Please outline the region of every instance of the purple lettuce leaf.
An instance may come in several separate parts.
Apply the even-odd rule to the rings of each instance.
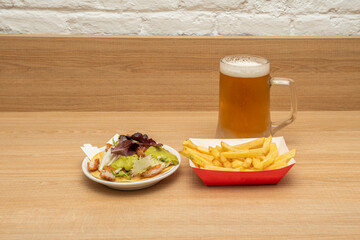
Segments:
[[[125,156],[130,156],[136,154],[136,150],[138,146],[138,145],[131,140],[127,140],[120,141],[120,139],[119,138],[119,143],[113,148],[111,149],[111,153],[120,155]]]
[[[122,135],[119,136],[119,140],[117,145],[111,149],[111,153],[120,155],[125,156],[130,156],[137,153],[136,152],[137,148],[141,147],[140,148],[144,151],[151,146],[160,147],[163,145],[160,143],[156,143],[153,139],[149,138],[145,133],[144,135],[140,133],[136,133],[130,136]]]
[[[156,141],[151,138],[149,138],[146,134],[142,134],[137,132],[130,137],[135,140],[139,143],[140,146],[148,147],[153,146],[160,147],[163,145],[160,143],[156,143]]]

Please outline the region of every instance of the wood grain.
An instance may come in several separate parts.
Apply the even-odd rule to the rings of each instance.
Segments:
[[[115,132],[126,133],[136,131],[146,132],[156,139],[177,149],[181,148],[182,141],[190,137],[212,138],[215,134],[217,112],[164,112],[78,113],[64,112],[40,113],[0,113],[0,144],[1,148],[0,167],[0,239],[119,239],[248,239],[360,239],[360,163],[359,159],[360,111],[326,112],[300,112],[295,123],[280,132],[284,136],[289,147],[297,149],[297,163],[277,186],[234,186],[206,187],[189,167],[185,158],[176,173],[153,187],[138,191],[125,192],[113,190],[88,180],[81,171],[81,162],[84,156],[79,147],[85,142],[100,146]],[[276,111],[274,117],[281,118],[286,113]]]
[[[244,53],[260,55],[270,59],[272,66],[272,75],[293,78],[296,82],[300,110],[360,110],[360,37],[180,37],[136,37],[102,36],[0,35],[0,111],[175,111],[179,110],[194,111],[218,110],[218,69],[219,59],[223,56],[236,53]],[[277,110],[288,110],[288,90],[274,88],[272,94],[272,109]]]

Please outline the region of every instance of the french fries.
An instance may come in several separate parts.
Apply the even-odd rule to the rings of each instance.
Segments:
[[[260,139],[256,139],[256,140],[241,144],[233,146],[235,148],[240,150],[242,149],[246,149],[259,148],[263,146],[265,139],[266,138],[258,138]]]
[[[180,153],[191,160],[197,167],[213,170],[226,171],[256,171],[278,169],[287,166],[289,160],[295,157],[296,151],[295,149],[279,156],[276,143],[272,143],[272,137],[271,135],[267,138],[261,138],[245,143],[232,146],[229,144],[222,141],[220,144],[214,147],[210,146],[207,148],[198,146],[189,140],[183,141],[183,149]]]

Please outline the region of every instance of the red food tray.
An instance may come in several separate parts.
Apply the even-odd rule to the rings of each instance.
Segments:
[[[209,186],[214,185],[252,185],[273,184],[277,184],[287,173],[296,163],[295,159],[291,159],[288,164],[288,166],[279,169],[258,171],[218,171],[214,170],[202,169],[197,167],[189,160],[190,167],[192,168],[205,184]],[[248,138],[249,139],[189,139],[197,145],[205,147],[212,146],[220,145],[220,142],[223,141],[231,145],[241,144],[247,142],[254,140],[252,137],[252,139]],[[278,148],[279,154],[280,155],[289,151],[286,145],[285,141],[283,137],[274,137],[271,141],[276,143]]]

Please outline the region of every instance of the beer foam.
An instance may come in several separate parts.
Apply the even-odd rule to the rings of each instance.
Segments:
[[[261,57],[246,55],[235,55],[231,56],[227,56],[221,59],[220,64],[220,72],[226,75],[233,77],[255,78],[267,75],[270,71],[270,65],[269,61]]]

